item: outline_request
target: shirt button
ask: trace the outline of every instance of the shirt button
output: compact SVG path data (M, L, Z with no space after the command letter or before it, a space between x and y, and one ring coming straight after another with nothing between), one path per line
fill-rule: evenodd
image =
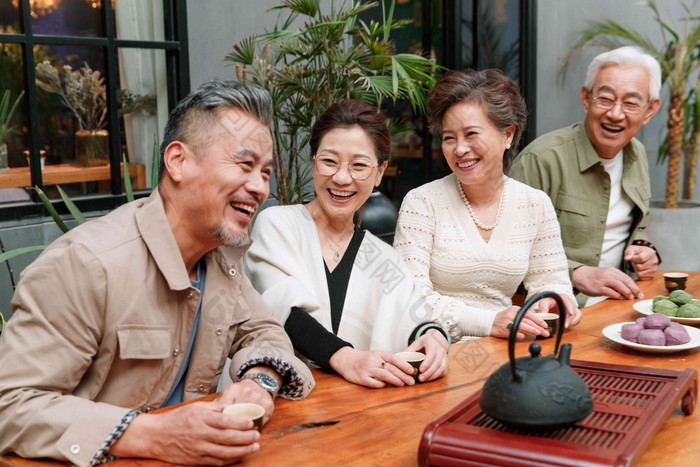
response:
M188 294L188 299L193 299L194 297L194 292L191 292L191 290Z
M71 453L76 455L79 454L81 449L79 445L78 444L74 444L70 446L70 451Z
M228 270L228 274L232 277L234 277L236 274L236 270L232 267Z
M174 349L173 354L173 356L177 356L178 355L180 351L179 348L175 348L177 349Z
M600 223L604 223L605 222L605 218L602 217L598 220L600 220Z
M202 384L200 384L198 389L199 389L200 392L204 392L205 388L206 387Z
M216 331L215 332L217 336L221 336L223 332L221 328L216 328Z

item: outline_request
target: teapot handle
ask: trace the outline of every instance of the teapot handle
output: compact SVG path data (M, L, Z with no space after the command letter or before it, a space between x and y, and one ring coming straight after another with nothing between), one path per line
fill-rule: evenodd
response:
M527 311L536 302L543 298L549 297L555 299L559 310L560 318L558 321L556 341L554 355L558 353L560 342L564 331L563 327L566 319L566 309L562 300L559 294L549 291L543 291L533 296L525 302L518 312L511 327L509 338L508 350L512 376L514 381L518 380L516 373L514 353L516 338L520 322Z

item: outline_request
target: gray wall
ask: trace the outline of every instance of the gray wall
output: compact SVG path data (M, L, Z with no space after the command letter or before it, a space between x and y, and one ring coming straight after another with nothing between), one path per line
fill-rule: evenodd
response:
M272 30L278 17L279 11L267 11L273 7L281 4L281 0L187 0L187 6L190 70L191 85L193 89L209 79L235 79L235 67L224 61L224 57L233 50L233 45L254 34L260 35ZM321 0L322 10L330 9L332 0Z
M637 30L661 45L661 35L649 8L638 6L636 0L537 0L537 115L536 134L539 135L584 119L584 115L579 96L580 89L585 79L586 68L593 57L603 50L597 49L588 51L575 60L569 70L566 82L562 84L559 78L559 69L568 50L574 43L574 33L584 28L589 21L610 19ZM642 128L636 137L644 143L648 155L653 198L664 198L666 185L666 165L657 165L657 159L659 142L663 138L662 129L666 126L668 93L664 85L661 96L663 106L647 125ZM658 0L657 4L663 16L667 10L675 20L685 15L680 0ZM696 190L694 199L700 200L700 190ZM700 185L700 173L696 185ZM696 4L696 9L700 9L700 4Z

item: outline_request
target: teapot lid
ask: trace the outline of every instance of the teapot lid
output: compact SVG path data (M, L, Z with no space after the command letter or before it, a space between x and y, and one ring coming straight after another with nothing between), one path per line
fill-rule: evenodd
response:
M540 356L541 348L540 343L534 342L529 346L530 355L519 358L515 360L515 365L518 370L530 372L545 372L555 370L561 367L561 362L552 355L544 356Z

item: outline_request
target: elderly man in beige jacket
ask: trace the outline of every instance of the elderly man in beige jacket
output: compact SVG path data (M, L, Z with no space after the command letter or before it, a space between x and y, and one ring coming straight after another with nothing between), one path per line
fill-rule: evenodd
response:
M150 197L124 205L107 216L84 224L58 239L23 273L12 302L13 314L0 340L0 452L13 452L26 457L53 457L78 465L95 465L119 457L147 457L183 464L229 464L259 449L259 435L249 420L222 414L223 408L234 402L255 402L265 407L267 420L273 411L275 397L304 398L315 384L309 370L294 355L292 343L244 274L241 259L249 244L248 227L257 209L269 193L273 146L270 132L271 102L267 91L237 83L216 81L207 83L187 97L171 112L161 149L161 181ZM232 359L230 376L236 383L226 386L214 402L188 404L163 414L148 413L152 409L199 397L214 391L228 356Z

